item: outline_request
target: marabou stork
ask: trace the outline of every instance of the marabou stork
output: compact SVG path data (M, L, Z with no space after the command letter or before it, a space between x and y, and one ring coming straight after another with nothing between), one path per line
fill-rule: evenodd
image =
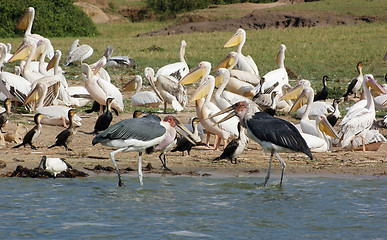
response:
M261 145L265 152L271 152L270 162L267 175L266 175L264 184L266 185L270 177L270 173L273 156L275 154L282 166L280 185L282 185L283 177L286 164L279 155L278 152L287 152L291 151L304 153L311 159L313 159L312 153L304 139L294 125L291 123L282 119L274 117L264 112L254 112L250 110L249 105L243 101L235 104L227 108L212 116L213 117L219 116L221 114L233 111L219 122L225 121L234 116L238 116L243 127L247 128L247 135Z

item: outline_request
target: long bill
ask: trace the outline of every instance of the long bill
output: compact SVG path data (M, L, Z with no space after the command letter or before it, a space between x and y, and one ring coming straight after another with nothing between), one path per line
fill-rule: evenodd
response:
M297 85L291 89L290 88L289 92L282 96L279 100L279 101L284 100L296 99L301 93L303 89L303 85L299 84Z
M291 109L290 108L289 114L291 114L298 110L300 108L304 105L307 104L308 98L307 100L308 96L307 96L305 91L302 91L300 95L299 95L297 99L294 103Z
M320 130L326 134L334 138L339 139L338 135L334 129L328 121L326 117L323 115L322 115L318 118L320 118L319 127Z
M194 140L191 140L195 138L191 132L191 131L188 130L184 125L176 124L176 128L175 128L178 133L180 134L190 142L195 145L196 145L196 142L192 141Z
M193 83L197 81L202 77L205 75L205 70L202 68L198 66L197 66L187 74L184 78L180 80L179 84L189 84Z

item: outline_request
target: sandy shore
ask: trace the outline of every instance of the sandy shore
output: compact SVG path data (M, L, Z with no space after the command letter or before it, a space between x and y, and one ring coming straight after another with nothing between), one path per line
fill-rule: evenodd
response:
M55 136L65 128L61 126L52 126L44 125L41 135L36 142L37 150L31 150L29 146L16 149L11 148L17 143L10 143L0 146L0 175L5 176L9 173L14 171L18 165L29 168L34 168L38 166L42 156L65 158L75 169L86 172L91 176L98 174L108 174L112 172L98 170L94 171L95 166L114 167L108 155L113 149L99 145L92 146L91 142L94 136L82 132L92 132L97 116L96 114L77 113L82 117L83 126L79 127L75 139L68 145L74 151L66 151L63 147L47 148L55 142ZM270 155L263 152L260 146L251 139L247 148L238 160L238 164L232 164L228 161L221 161L213 164L211 160L220 155L223 150L210 150L203 147L194 147L189 155L182 156L180 152L168 153L167 158L167 165L173 172L166 172L161 169L161 164L158 158L158 153L143 156L143 166L152 165L150 170L144 169L144 173L199 176L253 176L266 174ZM286 175L314 175L318 176L333 175L348 175L381 176L387 175L387 146L385 142L377 151L361 152L356 152L335 148L335 152L325 153L313 153L314 160L310 160L306 155L299 153L280 153L287 165ZM138 160L138 153L120 153L116 155L117 163L124 174L137 174ZM11 132L16 129L16 123L24 123L30 130L33 126L33 114L22 115L14 113L12 121L4 128L4 132ZM183 123L188 122L189 117L194 117L193 106L188 106L189 112L174 114ZM132 112L113 117L113 123L132 117ZM275 158L272 169L273 174L279 174L281 168L279 162ZM132 171L123 170L130 167ZM159 114L163 118L165 114ZM290 119L296 123L295 119Z

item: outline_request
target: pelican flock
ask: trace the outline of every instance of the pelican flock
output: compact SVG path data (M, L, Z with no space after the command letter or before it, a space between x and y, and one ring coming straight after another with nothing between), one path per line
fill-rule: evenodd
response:
M27 151L22 146L29 145L32 150L39 148L43 154L40 166L54 176L72 167L61 158L45 156L54 152L46 149L62 145L69 155L69 145L82 133L95 133L86 144L95 155L104 150L111 151L109 155L118 176L118 186L124 186L119 165L125 165L124 159L116 160L116 154L122 152L138 152L138 174L140 185L143 186L143 161L156 158L153 153L157 153L163 171L174 171L167 166L166 159L182 155L187 151L189 159L197 157L192 151L217 151L213 164L219 164L217 160L228 159L235 163L248 151L270 153L270 159L264 185L269 182L274 154L281 164L281 174L279 185L283 184L286 165L282 152L302 153L301 155L291 154L286 157L313 158L312 153L318 152L320 157L329 152L361 149L367 152L371 143L387 141L375 126L383 127L385 120L376 120L376 110L387 109L387 93L384 85L379 85L372 74L363 74L363 64L360 60L357 65L358 76L348 85L346 93L341 95L346 101L351 94L356 94L362 89L364 98L351 105L342 120L339 105L342 99L335 99L332 104L328 83L329 77L323 76L323 88L317 91L311 82L305 79L289 79L285 65L286 44L280 44L276 60L278 67L260 76L257 65L251 56L242 54L242 47L247 43L246 30L239 28L231 38L225 40L224 48L238 47L224 58L219 57L216 67L212 69L212 63L204 59L190 69L185 53L188 40L180 40L179 61L172 63L162 63L158 66L138 66L145 72L130 75L126 84L118 85L114 76L110 77L109 72L103 66L134 66L127 56L112 57L112 45L107 48L104 55L95 63L87 63L94 50L87 42L80 46L78 38L72 42L66 58L62 59L61 50L55 50L49 39L31 33L35 12L34 8L28 8L16 27L27 30L20 46L12 55L10 46L0 43L0 90L5 109L1 111L1 138L3 132L11 132L6 123L15 120L9 116L28 114L33 125L25 135L22 143L10 145L11 151ZM68 84L65 70L71 68L84 81L78 85ZM48 130L41 125L51 125L59 134L49 139L38 137ZM93 101L98 113L76 109ZM178 118L189 116L191 131L180 124ZM142 117L126 118L126 112L140 112L147 113ZM12 62L20 74L6 71ZM82 118L88 118L93 124L82 124ZM170 106L173 112L163 116ZM78 128L88 128L90 131L77 131ZM293 81L298 82L293 86L289 85ZM249 146L258 143L256 148ZM188 45L190 50L196 46ZM50 62L44 62L48 56ZM118 117L113 118L113 111ZM61 59L64 64L59 67Z

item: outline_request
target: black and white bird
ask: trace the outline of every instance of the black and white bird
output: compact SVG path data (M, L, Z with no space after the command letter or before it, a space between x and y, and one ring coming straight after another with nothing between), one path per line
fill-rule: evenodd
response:
M180 135L178 138L176 145L171 151L171 152L175 152L178 151L182 152L182 156L184 156L184 153L186 150L189 156L192 148L192 147L196 145L197 144L194 144L186 138ZM191 131L193 136L196 138L192 140L194 140L197 143L201 142L201 138L199 135L199 125L198 125L200 121L199 118L195 117L190 120L190 124L188 125L184 125L188 128L187 129ZM203 129L201 127L202 136L204 137ZM190 125L190 129L189 127Z
M123 120L111 126L104 131L95 136L91 143L94 145L100 143L105 146L112 147L118 149L110 152L110 157L114 165L118 175L118 186L123 186L122 178L114 157L119 152L139 152L139 161L138 170L140 185L143 186L142 159L142 154L145 149L161 143L167 136L171 127L168 122L163 122L157 115L147 115L141 118L134 118Z
M58 174L62 172L69 170L67 169L72 169L72 166L68 163L62 158L48 158L45 156L43 156L39 165L39 168L43 167L42 168L47 172L48 172L53 175L54 179L55 179Z
M214 159L213 162L216 161L223 159L229 159L232 163L236 164L237 162L237 158L241 155L245 148L248 142L248 138L245 134L245 130L242 126L240 122L238 122L238 125L239 135L237 139L233 139L225 148L220 156Z
M95 124L94 129L94 134L98 134L98 132L102 131L108 128L112 122L113 116L111 108L111 104L114 98L110 97L109 96L106 100L106 111L103 112L98 118Z
M328 88L326 82L327 80L331 80L330 79L328 76L324 76L322 80L323 84L323 86L322 90L318 91L314 97L314 100L312 101L318 101L323 100L325 101L328 97Z
M285 163L279 155L278 152L301 152L306 154L311 159L313 159L310 149L304 139L294 125L291 123L282 119L274 117L264 112L253 112L249 109L249 105L245 102L242 101L235 104L228 108L221 111L213 116L218 116L227 112L233 111L220 121L218 123L226 120L234 116L238 116L243 127L247 129L248 136L261 145L265 152L271 152L270 162L267 175L266 175L264 184L266 185L270 177L270 173L273 156L275 154L282 166L280 185L282 185L283 178L286 165Z
M47 148L51 148L57 146L64 146L66 150L72 151L73 150L69 148L68 145L73 139L73 138L77 131L75 127L74 120L73 121L74 116L76 113L74 109L70 109L68 112L69 126L64 130L56 136L56 142L52 145Z
M356 93L359 91L362 86L363 80L363 75L362 70L363 64L362 62L358 62L357 65L358 76L354 79L351 82L348 86L346 93L343 96L345 101L348 100L348 96L353 93L356 98Z
M327 119L329 123L330 123L332 127L335 126L335 125L340 117L341 117L341 114L339 110L338 106L341 100L342 99L334 99L333 102L334 112L330 113L332 114L327 115Z
M42 117L43 119L43 114L37 113L34 117L35 126L30 130L27 132L23 139L22 143L19 144L13 147L14 148L18 148L21 146L30 145L31 149L36 149L36 148L33 144L40 135L42 127L41 122Z

